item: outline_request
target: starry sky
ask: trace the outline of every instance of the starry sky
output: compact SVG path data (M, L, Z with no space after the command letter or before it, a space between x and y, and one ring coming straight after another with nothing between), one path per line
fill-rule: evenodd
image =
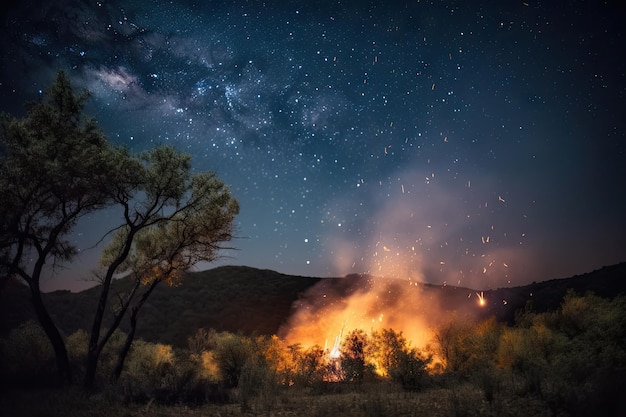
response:
M23 116L25 101L36 100L61 68L67 72L73 85L93 93L86 112L96 118L109 140L138 152L167 143L191 154L194 170L214 170L229 186L241 205L233 251L217 264L241 264L290 274L325 277L360 272L487 289L569 276L626 260L626 57L623 8L618 1L289 1L94 1L62 0L53 2L21 1L2 6L0 85L0 110ZM83 252L78 260L45 282L43 288L80 288L101 247L92 248L120 213L107 210L83 219L72 239Z

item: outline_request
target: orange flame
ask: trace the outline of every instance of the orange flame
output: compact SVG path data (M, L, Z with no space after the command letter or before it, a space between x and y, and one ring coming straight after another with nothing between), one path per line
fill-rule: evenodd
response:
M430 340L432 321L427 318L438 309L433 300L422 296L421 288L408 281L373 278L365 276L352 276L344 278L346 287L342 289L349 294L340 294L322 281L319 287L315 287L308 293L304 297L296 307L296 311L287 324L279 333L290 344L298 343L305 348L316 345L321 346L325 341L334 340L333 348L328 353L332 359L340 356L339 348L344 330L349 331L360 329L370 334L374 331L390 328L402 333L411 343L412 347L423 348Z

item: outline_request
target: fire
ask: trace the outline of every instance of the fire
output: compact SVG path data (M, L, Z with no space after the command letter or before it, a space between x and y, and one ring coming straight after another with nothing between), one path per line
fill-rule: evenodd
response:
M342 342L343 327L341 331L340 331L339 335L336 336L334 344L332 348L329 353L329 357L332 359L339 359L341 354L340 350L341 340Z
M408 280L389 279L355 275L344 278L341 290L334 289L327 283L323 281L303 296L286 326L278 334L289 344L299 344L306 349L315 345L321 346L326 341L334 340L332 348L327 350L328 341L324 346L330 359L341 357L340 348L344 332L360 329L369 334L384 329L392 329L403 334L413 347L424 348L430 341L433 322L439 308L437 301L425 296L421 287Z

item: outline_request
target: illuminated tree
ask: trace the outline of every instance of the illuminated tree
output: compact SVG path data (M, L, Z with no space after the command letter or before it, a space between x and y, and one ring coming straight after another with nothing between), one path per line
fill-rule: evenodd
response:
M389 371L397 366L399 359L399 355L402 350L406 348L407 344L406 338L402 334L397 332L392 329L383 329L379 331L372 332L370 343L367 350L369 361L375 364L377 373L382 376L389 376Z
M447 372L460 372L469 360L472 354L470 341L473 331L473 324L466 320L455 317L451 317L434 330L434 339L438 357Z
M124 316L142 283L148 288L131 310L131 342L138 312L154 288L162 281L172 284L182 279L182 273L199 262L214 260L221 248L220 243L231 239L232 222L238 211L238 206L223 183L212 173L191 174L190 157L168 147L159 147L138 156L130 156L125 150L110 145L94 121L81 113L89 93L75 94L65 74L61 72L39 102L29 105L27 117L20 119L4 116L0 128L0 289L10 277L19 277L29 285L33 305L39 321L54 349L59 374L68 382L71 378L70 366L64 340L47 310L41 296L40 280L47 267L54 267L73 258L78 251L68 238L80 218L97 210L113 205L121 208L122 220L102 258L101 293L93 321L87 355L85 383L89 387L93 382L99 355ZM101 328L113 276L122 272L132 272L135 282L134 288L121 303L110 329L101 337Z
M124 360L134 338L138 313L155 288L162 282L175 286L181 281L184 273L199 262L211 262L218 256L222 243L232 238L233 221L239 210L238 204L222 181L213 173L191 174L190 156L179 152L170 147L162 146L140 155L136 160L133 171L138 185L132 189L120 189L114 200L123 208L123 222L102 254L101 261L103 268L101 279L102 284L98 307L94 318L88 350L85 384L88 388L93 384L99 353L130 307L130 331L120 355L114 377L119 377ZM134 280L133 288L121 301L111 325L101 338L101 329L112 280L115 274L120 272L129 272ZM138 290L142 285L147 289L138 297ZM132 304L137 295L139 300Z
M213 355L219 370L221 381L228 387L238 387L242 372L247 362L251 361L256 354L252 341L247 337L226 332L222 332L215 335Z
M427 367L432 361L432 357L425 357L416 349L411 347L401 332L397 332L392 329L383 329L379 332L377 331L372 333L369 346L367 350L369 360L375 364L377 372L382 376L387 377L400 384L406 389L421 389L425 383L427 375Z
M618 415L622 409L623 395L620 388L626 372L626 297L619 296L610 301L593 295L579 296L569 291L558 311L542 313L527 313L519 318L515 328L505 330L502 334L498 351L498 365L523 377L525 392L535 394L543 399L555 415L562 413L570 415Z
M53 83L38 102L27 105L27 116L20 119L3 115L0 133L0 252L0 288L9 277L19 277L27 283L36 315L54 350L58 372L67 382L72 378L65 343L41 298L40 278L46 271L72 259L78 251L68 238L80 218L112 203L112 187L122 190L128 186L127 155L123 150L111 146L94 121L83 114L84 103L89 96L86 92L75 94L65 73L59 72Z
M362 382L366 375L373 372L372 366L366 363L366 356L365 354L368 343L368 338L366 333L360 329L355 329L346 336L341 345L341 365L346 381L359 383Z
M323 382L327 369L327 362L325 351L317 345L305 349L299 344L294 344L287 347L293 366L291 372L294 385L305 387L313 387Z

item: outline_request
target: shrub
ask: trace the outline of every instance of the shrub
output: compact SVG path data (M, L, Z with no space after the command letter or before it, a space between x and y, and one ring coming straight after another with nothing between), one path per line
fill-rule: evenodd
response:
M220 381L228 387L233 388L239 386L239 380L245 365L254 355L254 350L250 339L244 336L234 334L226 332L216 333L212 342L213 347L212 351L214 359L220 374Z
M2 375L0 380L3 385L9 385L13 387L26 386L26 387L47 385L54 383L55 373L54 362L55 356L49 340L40 325L33 321L28 321L10 332L6 339L0 341L0 370Z
M376 371L379 375L388 377L393 381L400 384L404 389L413 390L417 390L421 389L426 385L428 378L427 368L432 361L432 357L425 357L416 349L409 346L407 341L401 332L396 332L391 329L383 329L382 331L372 333L371 342L368 346L367 350L368 361L376 367Z
M89 336L85 330L79 329L68 337L66 341L66 346L72 369L75 374L80 375L84 375L86 357L88 348Z
M362 329L355 329L346 336L342 343L340 348L341 354L341 367L343 371L343 376L345 381L359 384L374 375L374 365L366 363L366 352L368 348L369 340L367 335Z

